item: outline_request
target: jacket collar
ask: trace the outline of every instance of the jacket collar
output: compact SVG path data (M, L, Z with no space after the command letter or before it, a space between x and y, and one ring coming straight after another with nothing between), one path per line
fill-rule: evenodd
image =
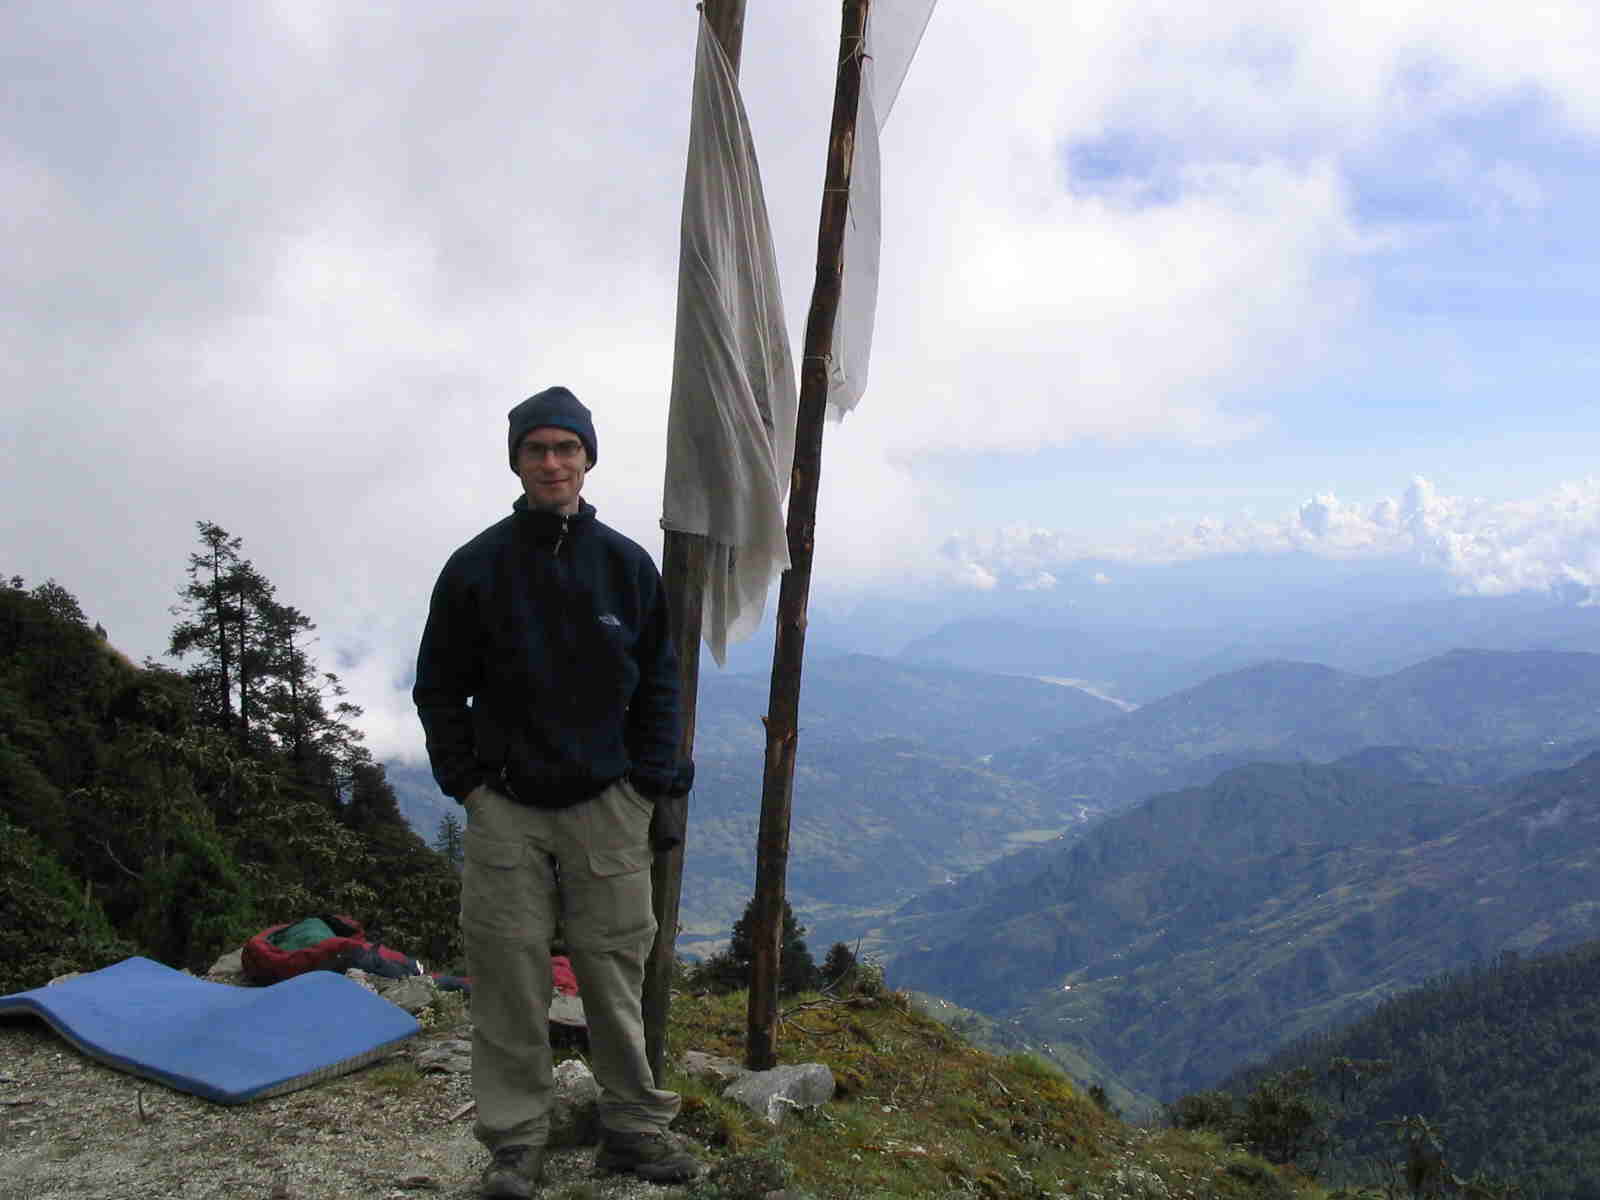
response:
M564 534L568 535L582 531L595 521L597 512L596 508L580 497L578 512L566 516L530 508L525 495L517 497L512 507L521 528L538 538L554 538Z

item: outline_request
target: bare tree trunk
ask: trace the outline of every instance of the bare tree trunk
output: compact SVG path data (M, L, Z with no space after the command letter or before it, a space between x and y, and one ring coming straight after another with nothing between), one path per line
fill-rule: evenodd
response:
M704 536L667 530L663 556L663 580L667 595L671 635L679 660L681 725L679 747L679 761L692 759L696 722L699 655L702 630L704 569L707 540ZM667 1025L681 894L684 842L669 850L655 852L652 865L652 904L657 926L656 936L647 962L642 992L642 1009L648 1058L657 1087L663 1087L667 1049ZM688 797L672 799L658 798L656 803L688 806ZM678 823L687 840L687 820Z
M663 576L673 640L679 663L681 704L680 760L692 759L695 732L700 649L703 624L703 588L707 543L703 535L667 530L663 541ZM663 1085L667 1045L667 1024L681 894L684 842L669 850L655 853L652 870L652 903L658 931L647 962L642 998L647 1055L657 1086ZM742 46L745 0L704 0L702 12L737 76ZM687 798L657 803L689 804ZM687 821L678 823L684 829L687 840Z
M766 730L767 742L757 859L751 988L749 994L746 1063L754 1071L776 1066L777 1000L801 680L831 349L843 275L843 254L869 0L844 0L837 79L819 227L816 275L805 333L795 447L787 521L790 567L782 576Z

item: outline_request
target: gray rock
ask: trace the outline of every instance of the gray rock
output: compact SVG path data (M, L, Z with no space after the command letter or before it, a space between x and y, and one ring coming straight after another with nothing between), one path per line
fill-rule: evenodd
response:
M242 947L229 953L224 954L215 961L206 973L206 978L231 982L243 975L242 954Z
M450 1039L419 1053L416 1058L416 1066L420 1072L438 1072L456 1074L469 1074L471 1070L471 1043L463 1039Z
M556 991L552 998L548 1018L550 1023L586 1029L586 1017L581 998Z
M600 1134L598 1105L601 1089L586 1064L582 1060L573 1059L556 1064L553 1073L555 1086L547 1144L552 1150L597 1144ZM467 1040L458 1038L445 1041L417 1055L415 1062L419 1071L441 1071L471 1073L471 1045ZM471 1111L472 1105L468 1104L458 1115Z
M731 1083L751 1073L748 1069L733 1059L696 1050L688 1050L682 1057L682 1070L692 1077L707 1079L720 1084Z
M789 1112L797 1109L818 1107L832 1098L835 1090L835 1081L831 1071L824 1063L810 1063L777 1067L770 1070L749 1073L724 1090L723 1097L740 1102L773 1125L778 1125Z
M431 978L424 976L411 976L395 980L381 979L375 981L379 994L392 1003L413 1014L421 1012L432 1004L437 994L436 986Z
M596 1144L599 1139L598 1103L600 1088L589 1069L582 1061L574 1059L557 1064L554 1070L555 1088L547 1145L552 1149Z

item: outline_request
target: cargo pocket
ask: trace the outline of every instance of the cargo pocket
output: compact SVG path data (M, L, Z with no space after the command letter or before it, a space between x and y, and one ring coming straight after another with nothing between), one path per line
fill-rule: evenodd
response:
M614 849L590 849L588 856L591 873L598 878L608 878L646 869L653 862L647 844Z
M651 898L651 854L648 843L650 805L626 781L619 781L583 805L585 877L567 879L563 891L569 905L567 915L569 939L576 945L592 951L647 946L656 931Z
M617 781L617 786L623 792L623 797L631 802L637 808L643 811L647 821L653 810L654 806L653 801L645 796L629 778L625 777Z
M653 862L648 842L648 831L652 805L627 779L619 779L586 804L586 815L588 819L587 844L590 871L597 878L607 878L649 868Z
M501 840L484 834L469 825L463 836L464 861L461 896L461 921L463 926L491 933L513 934L525 931L532 925L531 873L523 869L527 861L527 848L521 840Z

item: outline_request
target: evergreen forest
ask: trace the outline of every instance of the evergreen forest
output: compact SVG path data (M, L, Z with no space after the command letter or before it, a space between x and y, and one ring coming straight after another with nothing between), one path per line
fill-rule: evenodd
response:
M1216 1093L1180 1100L1177 1111L1201 1112L1233 1103L1234 1111L1249 1111L1249 1098L1294 1092L1295 1106L1321 1125L1313 1137L1309 1120L1298 1149L1322 1162L1328 1182L1369 1183L1407 1142L1421 1141L1437 1156L1443 1178L1516 1180L1524 1196L1554 1200L1581 1200L1600 1194L1600 999L1600 941L1591 941L1565 951L1528 958L1509 951L1490 963L1441 975L1390 999L1355 1024L1301 1038L1259 1064L1227 1078Z
M136 954L197 971L267 926L320 913L348 913L384 942L435 965L458 958L457 876L450 862L407 827L382 765L374 761L353 721L360 715L335 674L322 670L313 654L316 624L284 599L245 555L241 540L211 522L198 522L196 549L173 573L181 579L167 662L133 663L114 648L67 588L53 579L33 585L17 575L0 582L0 995L30 989L67 970L91 970Z

